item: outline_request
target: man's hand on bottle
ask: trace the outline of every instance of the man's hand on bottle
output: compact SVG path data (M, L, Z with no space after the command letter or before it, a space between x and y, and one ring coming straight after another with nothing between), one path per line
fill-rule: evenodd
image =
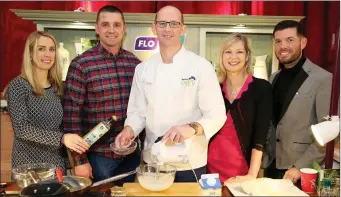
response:
M120 149L128 147L131 143L134 138L134 133L131 127L129 126L125 126L123 130L117 136L115 139L115 148Z
M64 134L62 138L62 142L65 146L71 150L76 152L80 154L81 154L85 152L89 149L89 145L87 144L83 138L76 134L74 134L66 133L68 134Z
M78 176L89 178L93 178L92 172L92 168L90 164L91 163L86 163L81 165L75 166L75 175Z

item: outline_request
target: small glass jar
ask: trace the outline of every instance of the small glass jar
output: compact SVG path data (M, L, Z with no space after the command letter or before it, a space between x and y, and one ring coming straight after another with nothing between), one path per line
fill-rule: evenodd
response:
M111 190L111 196L126 196L126 193L124 188L122 187L114 186L116 187L112 187L110 190Z

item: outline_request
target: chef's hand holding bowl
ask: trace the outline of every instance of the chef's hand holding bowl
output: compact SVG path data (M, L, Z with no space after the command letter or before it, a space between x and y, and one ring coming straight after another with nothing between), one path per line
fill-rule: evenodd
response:
M115 142L110 144L112 151L119 155L126 155L130 154L135 151L135 150L137 146L137 142L133 141L134 137L134 133L131 127L127 125L128 126L125 126L123 130L116 136L115 141Z

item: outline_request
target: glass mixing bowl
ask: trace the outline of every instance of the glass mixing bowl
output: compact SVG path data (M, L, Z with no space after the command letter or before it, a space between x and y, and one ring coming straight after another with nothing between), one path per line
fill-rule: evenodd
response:
M17 184L20 188L24 188L34 183L32 179L28 173L28 171L35 171L38 176L41 180L46 180L55 177L56 171L56 167L54 164L44 163L33 163L29 164L26 164L17 166L17 167L12 169L13 177Z
M147 190L156 192L158 191L162 191L167 189L173 184L175 177L176 171L176 167L166 164L163 165L151 164L140 165L136 170L137 174L137 178L140 184L143 188Z
M128 155L132 153L136 150L137 146L138 143L136 141L132 141L130 145L126 147L122 148L117 148L116 149L115 144L114 142L110 144L111 150L115 153L119 155Z

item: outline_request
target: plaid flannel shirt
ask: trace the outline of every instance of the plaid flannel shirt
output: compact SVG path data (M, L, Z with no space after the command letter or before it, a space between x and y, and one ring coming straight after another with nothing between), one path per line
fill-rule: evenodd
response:
M118 119L107 133L94 144L90 147L90 151L98 153L106 157L118 158L119 156L113 153L110 148L110 143L114 142L115 137L123 128L131 86L136 65L141 61L132 53L121 48L116 56L108 51L100 44L98 45L75 58L71 63L68 72L65 84L64 107L64 116L63 123L65 133L75 133L83 136L87 133L100 122L107 119L112 115L116 115ZM88 162L86 153L80 154L72 151L72 155L75 165L80 165Z

